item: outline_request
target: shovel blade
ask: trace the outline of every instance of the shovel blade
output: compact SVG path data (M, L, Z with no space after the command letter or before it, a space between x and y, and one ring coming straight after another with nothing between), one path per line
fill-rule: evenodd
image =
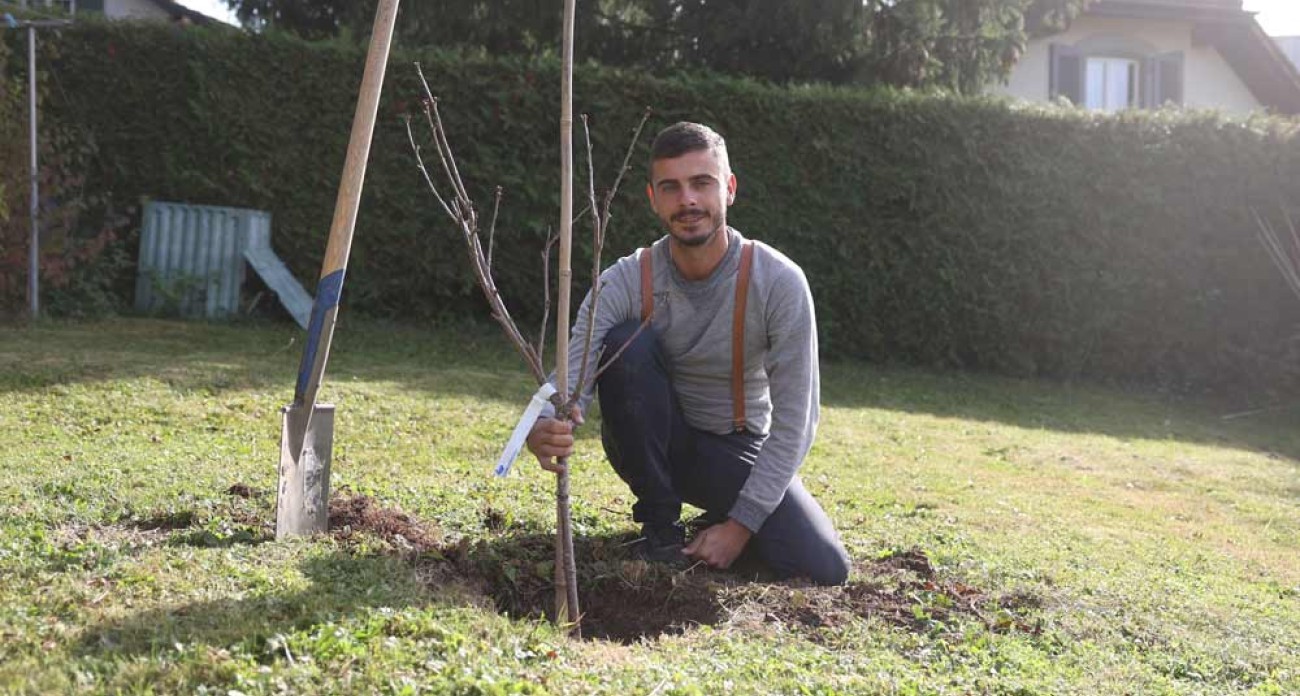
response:
M289 536L323 533L328 530L329 480L333 433L334 409L333 404L316 404L309 420L307 407L294 405L282 408L282 430L276 515L276 539L283 539Z

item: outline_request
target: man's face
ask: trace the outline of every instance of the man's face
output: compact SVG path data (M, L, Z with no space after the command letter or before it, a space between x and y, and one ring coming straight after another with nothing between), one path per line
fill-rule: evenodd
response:
M733 202L736 189L736 180L721 156L715 149L688 152L676 158L655 160L652 164L648 192L653 210L666 226L670 235L684 246L701 246L709 243L726 224L726 209Z

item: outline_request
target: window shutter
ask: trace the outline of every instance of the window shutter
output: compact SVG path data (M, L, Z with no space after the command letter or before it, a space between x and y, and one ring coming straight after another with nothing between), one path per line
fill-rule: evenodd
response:
M1144 108L1157 109L1167 104L1183 104L1183 51L1178 51L1173 53L1158 53L1141 62L1141 104Z
M1183 102L1183 52L1174 52L1150 56L1142 61L1142 108L1158 108L1170 103L1180 106Z
M1140 98L1140 108L1157 108L1160 104L1158 97L1158 64L1156 56L1148 56L1141 61Z
M1049 48L1050 61L1049 98L1054 100L1059 97L1064 97L1076 105L1083 105L1084 63L1082 55L1072 47L1061 44L1051 44Z
M1155 86L1154 90L1155 98L1155 107L1168 103L1183 105L1184 56L1183 52L1173 52L1155 56Z

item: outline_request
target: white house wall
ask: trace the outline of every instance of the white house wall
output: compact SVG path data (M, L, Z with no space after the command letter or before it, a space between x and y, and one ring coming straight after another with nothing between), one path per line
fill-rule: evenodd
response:
M167 12L148 0L104 0L104 15L109 18L120 19L145 19L166 20L171 18Z
M1021 59L1013 69L1007 83L992 86L988 91L1031 101L1043 102L1049 99L1050 60L1049 47L1051 43L1073 44L1098 36L1117 36L1130 37L1150 44L1160 53L1180 51L1184 53L1184 104L1189 107L1219 109L1229 113L1244 114L1263 107L1217 51L1211 45L1192 46L1193 23L1189 21L1145 20L1082 16L1076 19L1067 32L1031 41Z
M1300 36L1276 37L1275 41L1293 64L1300 68Z

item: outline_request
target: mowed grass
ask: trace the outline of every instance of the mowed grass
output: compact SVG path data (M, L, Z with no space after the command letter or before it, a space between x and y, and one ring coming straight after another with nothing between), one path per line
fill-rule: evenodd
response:
M890 693L1141 694L1154 693L1300 694L1300 402L1225 421L1233 406L1191 403L1102 388L845 364L823 366L823 420L803 477L835 520L857 564L853 582L867 584L870 563L894 554L924 552L946 584L908 593L916 621L903 624L868 615L824 625L799 625L734 604L715 623L629 643L569 639L538 617L503 615L475 581L427 571L425 561L380 538L272 540L267 533L273 516L281 406L291 401L302 332L284 325L227 326L122 318L98 323L4 327L0 339L0 690L7 693ZM508 567L511 540L554 530L552 479L521 457L522 474L498 481L488 471L532 388L503 339L487 327L413 329L345 319L339 326L322 399L338 404L332 482L340 494L368 496L442 532L450 544L494 547ZM603 460L593 418L574 461L574 529L581 539L615 538L633 531L627 492ZM986 599L979 613L945 613L944 587L964 587ZM762 583L749 596L787 593L797 607L802 591ZM244 498L227 492L238 483L255 494ZM668 592L660 610L672 615L674 597Z

